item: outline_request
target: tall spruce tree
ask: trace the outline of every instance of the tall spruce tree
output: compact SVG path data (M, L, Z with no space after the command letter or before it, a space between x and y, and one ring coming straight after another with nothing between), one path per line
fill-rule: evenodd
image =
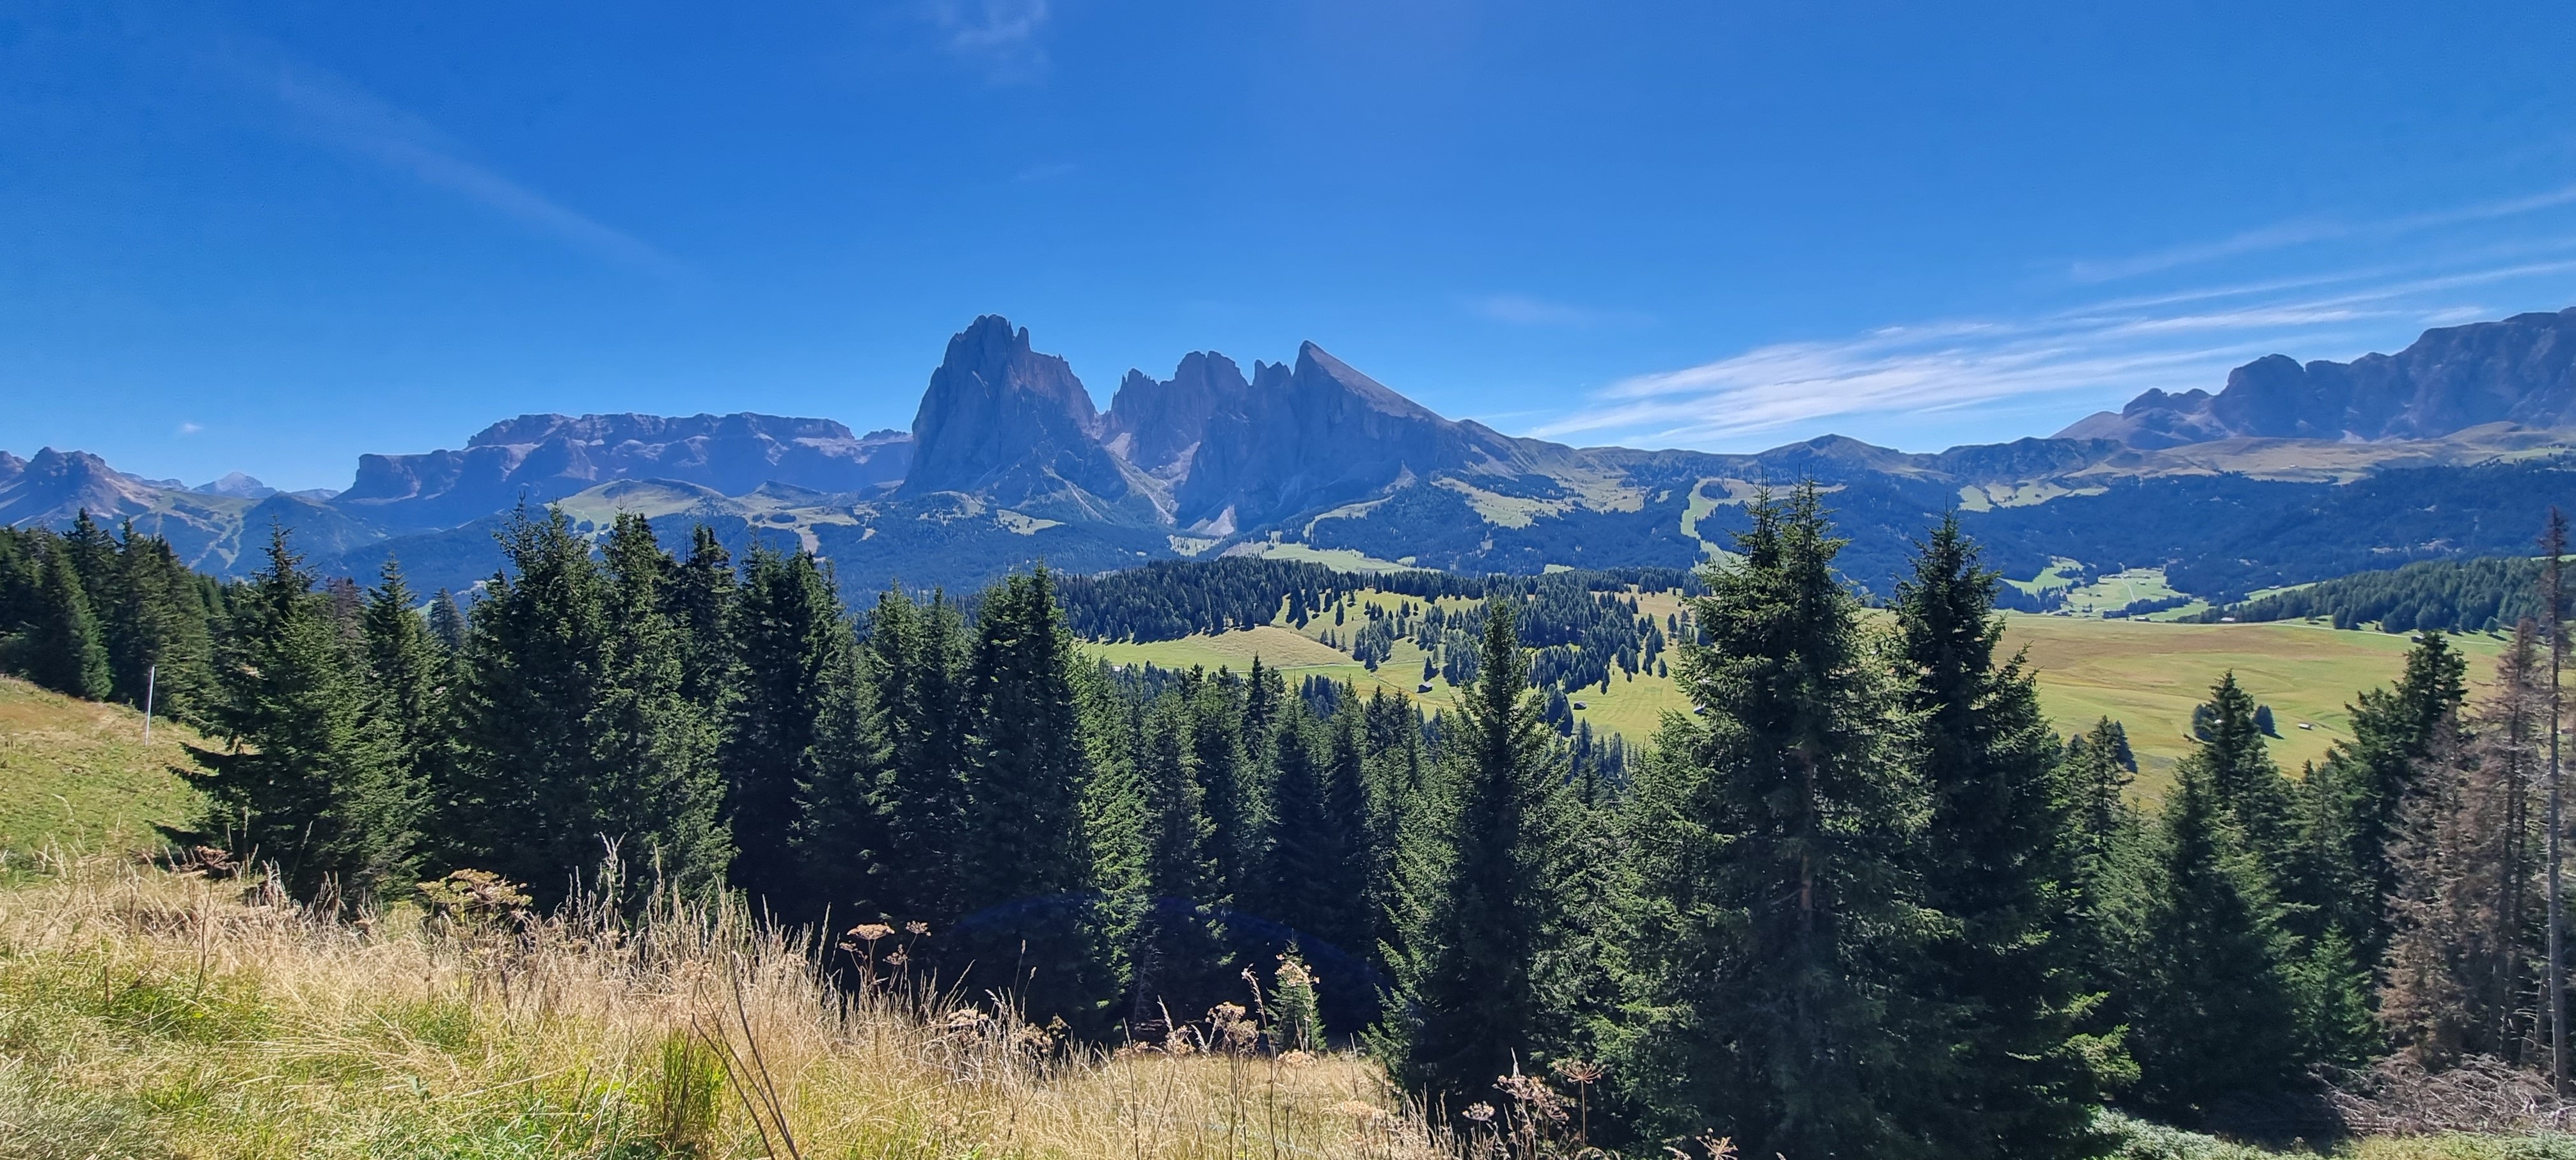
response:
M1549 1045L1537 1042L1541 1002L1535 978L1552 902L1543 825L1553 777L1548 764L1551 736L1527 684L1527 663L1517 642L1512 605L1498 600L1488 605L1477 680L1460 700L1456 731L1444 739L1437 818L1417 832L1437 847L1406 856L1401 944L1391 953L1395 992L1378 1040L1405 1086L1454 1099L1452 1109L1490 1096L1497 1078L1513 1073L1516 1064L1544 1065Z
M1688 600L1702 644L1683 644L1676 681L1705 718L1670 716L1634 786L1626 833L1638 877L1623 937L1634 1015L1612 1037L1611 1066L1647 1133L1674 1137L1715 1130L1749 1154L1812 1157L1905 1154L1929 1148L1909 1113L1944 1063L1908 1034L1922 1014L1904 990L1934 919L1917 903L1912 854L1926 807L1908 743L1915 730L1888 661L1864 640L1858 603L1831 571L1842 541L1832 536L1815 486L1807 484L1784 505L1765 493L1747 508L1752 526L1736 537L1741 558L1705 573L1709 594Z
M40 552L36 545L40 529L18 530L0 526L0 668L14 671L20 666L16 658L14 638L25 631L37 609L40 578Z
M123 530L107 604L98 609L116 698L140 707L149 701L156 715L193 721L212 684L210 618L197 577L180 561L166 540L138 535L128 523Z
M442 587L431 598L428 615L428 623L432 637L452 657L463 650L469 629L468 620L451 590Z
M731 556L710 527L703 523L693 526L690 553L672 569L663 597L664 607L681 636L683 655L683 695L719 720L729 719L732 709L729 702L736 692L737 641L729 633L739 583Z
M400 767L395 740L375 712L365 677L366 659L345 637L281 529L273 527L267 565L238 603L219 667L219 694L209 712L215 735L229 743L221 748L189 748L201 771L191 776L208 793L208 828L226 835L241 856L276 866L288 890L307 899L333 883L344 898L404 882L416 859L417 792Z
M870 863L875 896L888 913L945 927L965 913L970 751L968 731L974 722L967 639L960 615L943 594L918 605L898 591L883 594L872 612L864 659L867 677L879 703L887 759L873 797L883 838Z
M2358 961L2375 965L2383 959L2391 941L2389 901L2399 896L2399 847L2402 823L2431 764L2435 742L2454 721L2466 697L2465 660L2441 632L2421 633L2394 688L2364 691L2350 708L2352 741L2338 744L2315 774L2329 811L2334 848L2323 852L2320 860L2333 868L2332 889L2325 901L2329 921L2349 938Z
M897 917L887 908L889 884L876 873L888 836L879 796L892 759L887 714L867 651L844 621L836 630L841 636L823 675L813 739L796 788L794 821L788 838L800 881L809 892L806 905L858 918Z
M725 699L730 714L721 757L727 782L727 813L738 852L733 868L733 883L779 912L802 918L819 914L819 899L808 902L791 836L798 818L798 785L814 780L808 766L829 697L837 692L830 678L846 644L843 611L832 584L810 552L783 555L757 546L746 563L746 573L718 631L733 655L733 695Z
M1229 671L1223 671L1187 686L1192 769L1198 781L1209 826L1207 849L1212 862L1209 899L1221 908L1249 907L1258 904L1261 821L1265 807L1261 795L1262 780L1250 764L1245 736L1247 683Z
M971 821L963 833L962 884L967 919L958 926L950 950L973 964L970 986L1007 990L1039 1018L1061 1017L1080 1029L1097 1030L1113 1015L1117 991L1107 947L1100 941L1090 913L1091 861L1082 806L1090 770L1075 679L1077 652L1055 602L1051 574L1043 568L1013 576L987 592L980 611L969 677L972 728L967 740L967 791Z
M113 689L108 654L89 593L75 564L73 552L67 539L49 536L38 541L41 554L33 609L21 644L25 674L37 684L66 695L94 700L107 698Z
M1897 588L1898 651L1903 655L1907 706L1920 720L1919 758L1932 806L1924 843L1923 899L1954 923L1926 949L1919 1001L1949 1014L1949 1067L1916 1114L1941 1153L1961 1157L2091 1156L2103 1143L2091 1126L2098 1085L2090 1059L2099 1042L2079 1031L2078 967L2055 937L2069 926L2070 816L2057 779L2058 744L2040 709L2035 680L2018 656L1997 657L2004 624L1993 612L1998 574L1981 566L1954 513L1937 526Z
M93 611L104 610L112 604L118 580L116 540L84 508L77 512L72 526L61 534L60 541L69 565L82 586L85 597Z
M721 721L686 693L689 643L670 614L665 589L677 565L660 547L645 516L626 512L617 518L604 545L602 685L592 721L594 761L606 778L592 789L594 818L628 863L684 890L701 890L726 883L735 848L724 820L725 781L717 754L724 735ZM773 837L784 848L784 832Z
M1367 783L1366 749L1357 697L1345 695L1331 717L1319 722L1303 710L1282 713L1269 750L1273 753L1271 830L1266 877L1271 891L1263 916L1287 929L1303 957L1321 976L1325 1025L1343 1028L1364 1026L1376 1016L1373 992L1363 965L1370 961L1379 926L1372 908L1369 873L1376 860Z
M2234 826L2256 866L2269 878L2275 901L2310 901L2284 897L2296 884L2292 873L2299 865L2299 811L2294 787L2272 760L2255 717L2257 704L2230 670L2211 690L2211 699L2195 712L2201 740L2189 759L2200 764L2208 776L2208 789L2228 824Z
M2163 807L2153 890L2130 972L2139 990L2128 1006L2134 1018L2128 1043L2140 1069L2133 1097L2150 1110L2192 1118L2226 1097L2275 1092L2295 1075L2300 1057L2300 999L2286 965L2295 953L2292 938L2281 929L2272 881L2220 792L2223 762L2206 747L2179 763L2175 788Z
M1216 968L1223 958L1210 899L1217 869L1210 850L1215 832L1205 809L1206 789L1200 780L1194 736L1196 682L1184 679L1138 707L1132 757L1136 844L1134 886L1140 900L1128 959L1132 973L1127 1019L1139 1033L1161 1025L1163 1011L1198 1012L1214 1002L1225 981Z
M391 776L399 780L406 798L424 799L443 749L446 722L442 700L448 676L447 658L429 634L426 621L414 610L415 600L397 561L390 555L380 569L380 584L368 594L362 617L370 711L381 724L391 751Z
M559 509L550 509L541 521L521 512L502 537L509 565L487 583L485 599L477 603L456 689L456 754L443 790L443 832L455 863L489 869L528 884L541 901L560 900L575 878L598 866L612 845L635 876L657 872L684 889L720 884L731 853L721 823L722 778L714 760L717 729L680 694L681 654L658 590L668 565L639 517L623 517L610 535L605 569Z

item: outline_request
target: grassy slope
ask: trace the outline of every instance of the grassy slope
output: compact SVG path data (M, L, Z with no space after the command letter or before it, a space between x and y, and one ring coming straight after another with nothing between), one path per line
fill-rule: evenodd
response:
M420 909L406 902L356 921L314 915L242 887L154 869L128 856L161 823L186 817L191 791L165 769L183 756L173 731L141 745L136 715L0 680L0 821L11 847L47 849L40 872L0 875L0 1159L233 1160L772 1157L722 1066L702 1057L697 1074L717 1085L702 1104L671 1098L672 1044L712 1034L748 1056L753 1038L804 1155L924 1160L958 1156L1039 1156L1073 1160L1195 1160L1289 1154L1335 1160L1435 1160L1444 1155L1420 1120L1406 1115L1374 1065L1355 1056L1291 1057L1055 1052L1042 1031L941 1006L927 1012L881 999L845 1004L817 980L802 949L762 933L741 910L659 913L649 938L618 923L544 922L521 936L456 937L424 929Z
M0 851L15 856L56 845L72 850L117 852L149 847L158 841L154 826L187 822L198 804L197 794L169 769L188 762L182 742L200 742L194 733L165 721L156 723L150 745L141 741L142 717L130 708L69 700L13 678L0 677Z
M2234 625L2164 624L2017 615L2008 617L2007 643L2025 649L2039 674L2044 708L2061 731L2074 731L2105 715L2123 722L2142 762L2142 789L2155 794L2171 764L2189 750L2189 715L2222 673L2231 670L2258 701L2272 705L2282 737L2270 743L2274 758L2294 774L2302 762L2321 758L2331 743L2349 737L2345 707L2360 690L2387 684L2400 672L2407 637L2289 623ZM2502 642L2473 633L2453 640L2470 658L2472 682L2485 680Z
M2273 707L2282 736L2270 746L2286 771L2323 757L2330 743L2349 736L2345 706L2359 691L2386 684L2398 674L2409 641L2401 636L2331 629L2298 623L2197 625L2015 615L2007 617L2008 645L2026 649L2039 675L2044 709L2060 732L2075 732L2106 715L2125 724L2142 763L2141 792L2159 794L2173 762L2187 752L2189 715L2223 673L2232 669L2258 700ZM1409 642L1399 642L1391 659L1375 674L1313 639L1334 625L1319 616L1301 633L1281 623L1246 631L1161 642L1091 645L1096 653L1116 663L1247 668L1253 655L1281 669L1292 682L1313 674L1414 695L1424 655ZM1635 742L1651 737L1664 713L1688 708L1671 681L1644 675L1632 681L1615 676L1607 693L1595 687L1575 696L1589 707L1577 713L1598 731L1622 733ZM2474 633L2454 640L2470 656L2472 681L2483 681L2502 642ZM1434 709L1454 704L1454 691L1436 677L1421 700ZM1640 610L1660 617L1678 606L1670 595L1643 597ZM1394 598L1372 592L1369 602L1388 605Z

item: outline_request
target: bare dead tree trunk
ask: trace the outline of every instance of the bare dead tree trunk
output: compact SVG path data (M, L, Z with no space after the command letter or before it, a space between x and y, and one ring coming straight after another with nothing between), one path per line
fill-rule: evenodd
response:
M2551 507L2542 543L2546 557L2543 576L2545 613L2550 645L2549 722L2549 755L2546 814L2547 836L2546 903L2547 1007L2550 1023L2551 1071L2554 1091L2565 1092L2569 1073L2568 1034L2566 1024L2564 922L2562 891L2563 799L2561 761L2561 676L2566 656L2562 559L2566 552L2567 520L2557 508Z

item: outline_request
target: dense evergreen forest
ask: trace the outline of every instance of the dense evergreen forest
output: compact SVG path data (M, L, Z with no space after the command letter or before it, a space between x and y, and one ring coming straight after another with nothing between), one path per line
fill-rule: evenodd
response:
M2246 622L2324 617L2345 630L2371 624L2386 632L2441 631L2459 632L2508 630L2524 617L2539 615L2538 586L2544 562L2532 557L2491 557L2460 561L2424 561L2385 571L2360 572L2208 611L2203 621L2229 619Z
M209 805L200 833L326 906L407 896L421 880L469 868L503 875L551 903L581 883L640 900L652 889L741 891L784 920L848 932L835 965L855 971L898 929L909 967L1101 1042L1151 1042L1289 961L1312 968L1322 1000L1300 1046L1361 1046L1446 1114L1544 1116L1577 1087L1593 1140L1639 1150L1715 1133L1751 1155L2041 1157L2099 1154L2094 1109L2105 1101L2168 1120L2243 1125L2390 1051L2442 1068L2472 1055L2546 1067L2552 980L2540 947L2556 616L2522 621L2486 698L2469 703L2463 661L2439 632L2422 634L2395 686L2357 695L2350 742L2295 780L2268 758L2253 692L2216 672L2196 748L2152 810L2127 792L2137 766L2116 721L2061 739L2041 717L2032 672L1999 649L1998 580L1953 520L1928 528L1884 618L1869 618L1834 568L1841 546L1815 488L1753 502L1733 559L1691 580L1688 622L1645 619L1607 578L1380 578L1481 601L1436 623L1473 641L1458 711L1428 717L1406 698L1249 672L1118 669L1087 661L1075 631L1135 635L1267 621L1281 606L1426 632L1428 609L1353 615L1334 573L1249 562L1227 584L1191 589L1154 570L1070 582L1036 569L963 601L890 592L853 611L815 558L754 547L739 561L707 530L672 554L642 516L623 516L594 545L557 513L524 514L502 532L508 562L471 604L412 592L393 563L367 588L311 575L281 531L254 579L219 588L131 529L0 532L0 661L77 697L142 700L216 739L194 755ZM1547 649L1630 632L1697 707L1621 758L1547 724Z

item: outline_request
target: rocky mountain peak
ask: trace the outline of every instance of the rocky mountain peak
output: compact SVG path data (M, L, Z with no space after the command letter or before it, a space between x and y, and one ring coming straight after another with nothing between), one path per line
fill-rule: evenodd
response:
M112 468L96 454L78 451L64 452L47 446L20 464L16 471L0 479L0 523L59 522L85 510L103 522L151 508L155 491L151 485Z
M217 479L188 489L196 493L228 496L252 499L262 499L277 493L276 489L269 487L256 478L236 470Z
M2098 412L2062 430L2058 438L2110 438L2144 450L2230 438L2249 437L2368 441L2435 438L2498 421L2540 428L2576 427L2576 309L2427 330L2412 344L2395 354L2368 354L2347 363L2319 360L2303 364L2284 355L2269 355L2231 370L2224 388L2214 395L2197 389L2176 394L2150 389L2116 413Z
M1084 509L1126 501L1135 490L1128 467L1100 443L1100 418L1085 388L1062 356L1034 352L1029 332L996 315L985 315L953 337L923 396L913 427L913 462L901 490L907 497L945 491L980 493L1006 506L1061 497Z
M1231 358L1212 352L1192 352L1182 358L1171 379L1158 381L1140 371L1130 369L1102 422L1103 440L1112 452L1158 478L1176 479L1186 474L1211 418L1221 413L1240 413L1250 390L1249 382Z

